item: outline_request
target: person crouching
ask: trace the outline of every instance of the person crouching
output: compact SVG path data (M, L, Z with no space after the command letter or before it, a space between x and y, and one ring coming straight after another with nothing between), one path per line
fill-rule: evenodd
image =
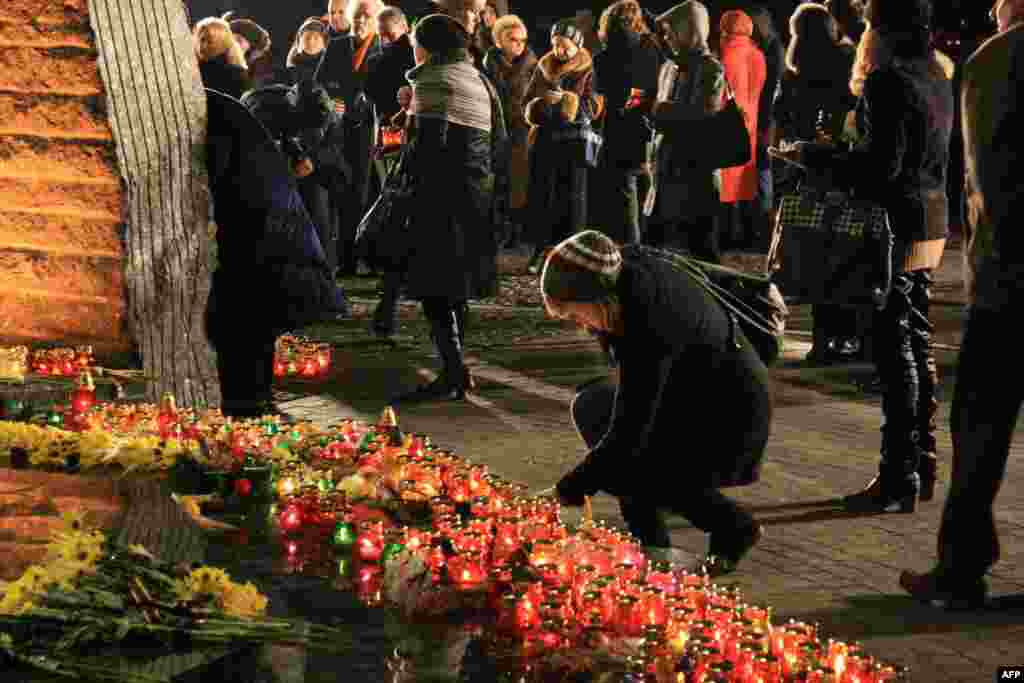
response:
M759 539L763 530L753 517L720 491L724 487L748 485L757 481L770 429L771 405L766 368L734 319L690 274L673 263L669 253L634 244L619 249L611 239L596 231L583 231L558 244L547 257L540 280L545 309L552 317L568 319L602 339L619 367L618 384L607 381L592 383L579 390L571 406L572 420L590 452L583 462L562 478L555 489L563 505L577 506L600 489L618 497L627 528L643 545L666 549L672 544L662 512L676 512L710 535L709 552L697 568L714 577L730 573Z

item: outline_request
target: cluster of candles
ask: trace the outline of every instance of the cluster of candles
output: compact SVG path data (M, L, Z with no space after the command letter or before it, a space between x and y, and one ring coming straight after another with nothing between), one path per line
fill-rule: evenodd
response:
M495 619L489 642L538 669L537 662L554 653L590 650L628 652L626 680L641 681L760 683L877 683L903 679L905 673L877 662L857 645L819 638L816 626L795 622L773 626L770 608L747 603L737 587L711 584L705 575L690 573L666 562L651 562L632 537L590 520L574 533L561 523L559 504L551 499L526 497L522 488L498 479L485 468L432 445L424 435L402 436L392 418L375 427L348 421L334 429L332 438L315 450L315 462L284 469L277 481L277 520L288 557L297 557L310 538L340 553L339 568L354 575L355 591L369 605L381 604L386 560L406 550L419 554L439 589L485 598ZM364 504L353 504L332 478L333 466L377 477L391 494L420 507L430 521L419 528L396 525L389 514Z
M314 378L326 376L330 369L332 361L332 351L330 345L311 341L305 338L292 335L285 335L277 339L273 372L276 377L298 376L308 378Z
M31 353L30 364L32 372L41 375L68 377L76 377L93 366L94 362L93 349L89 345L75 348L45 349L35 350Z
M12 380L21 382L24 381L28 368L29 349L24 346L18 346L16 347L0 347L0 380Z

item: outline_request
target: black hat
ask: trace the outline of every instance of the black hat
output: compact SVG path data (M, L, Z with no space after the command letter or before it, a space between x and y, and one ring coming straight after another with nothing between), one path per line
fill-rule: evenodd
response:
M468 49L473 39L460 22L445 14L431 14L418 21L413 33L416 44L432 54L445 54L461 49Z
M564 19L555 23L551 30L551 38L558 37L563 37L573 42L579 47L583 47L585 41L583 33L575 24L572 20Z

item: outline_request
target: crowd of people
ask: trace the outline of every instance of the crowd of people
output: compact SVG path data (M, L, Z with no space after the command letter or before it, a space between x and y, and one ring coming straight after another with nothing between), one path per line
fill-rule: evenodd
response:
M570 505L601 489L619 496L629 529L649 546L670 544L658 510L671 508L711 534L710 572L729 573L761 536L758 524L718 490L755 481L769 432L771 409L764 365L712 298L671 266L668 248L717 264L723 248L763 246L770 237L779 192L821 182L884 206L894 235L893 287L878 304L871 326L884 403L879 474L866 488L843 499L852 512L910 511L933 497L937 479L936 376L929 318L931 274L942 258L950 227L949 169L956 103L951 59L933 48L932 0L834 0L802 3L787 20L758 5L723 12L713 36L710 12L699 0L688 0L656 16L635 0L613 1L598 21L599 50L588 50L586 34L571 18L555 22L546 45L531 49L527 24L490 0L434 0L437 11L413 25L400 9L374 0L329 0L325 15L302 22L283 71L264 64L271 38L252 19L206 18L195 25L196 52L206 88L239 101L267 128L283 153L322 248L321 258L330 276L356 273L355 228L385 181L379 131L398 125L403 131L403 167L414 180L406 268L386 274L372 329L381 336L393 333L399 295L421 301L443 368L437 379L401 397L407 400L461 399L474 385L463 360L467 302L495 293L499 249L529 245L548 313L574 321L600 337L619 363L619 385L590 385L577 396L572 415L591 453L557 488ZM1018 125L1024 0L999 0L991 12L1001 34L984 45L966 65L962 98L967 187L967 244L974 296L954 400L952 486L941 533L939 566L927 575L904 575L904 586L918 597L975 602L984 594L983 574L999 555L991 510L1022 398L1018 391L997 402L984 389L1002 367L998 329L1016 308L1021 279L1010 224L1021 194L1010 164L1021 145ZM635 481L612 463L626 452L665 459L678 410L713 429L726 413L737 418L728 444L716 430L716 463L691 463L686 492ZM721 112L730 99L742 110L751 146L747 163L722 169L694 163L700 149L723 141L686 136L687 124ZM814 356L841 353L863 333L850 310L819 306ZM794 141L792 156L803 170L779 169L766 152L783 140ZM263 330L259 362L265 364L271 330ZM240 376L237 358L228 374Z

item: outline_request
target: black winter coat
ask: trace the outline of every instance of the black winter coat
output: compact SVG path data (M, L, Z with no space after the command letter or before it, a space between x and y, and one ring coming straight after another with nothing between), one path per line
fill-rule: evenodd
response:
M258 121L240 103L208 89L207 160L217 228L218 263L208 304L208 332L214 344L228 343L255 330L277 334L305 325L345 308L344 298L328 267L318 235L301 200L287 162Z
M513 62L509 64L500 48L493 48L486 53L483 72L488 76L500 95L509 135L512 145L526 144L529 125L525 116L526 94L538 62L536 55L530 48L526 48L521 56Z
M494 207L494 177L492 166L493 151L505 146L506 134L502 124L492 133L438 119L413 117L410 122L408 143L403 161L416 182L409 229L410 249L407 276L407 295L413 299L438 298L457 301L490 297L496 292L498 240L497 229L492 214ZM500 104L495 92L492 96L492 120L500 120Z
M859 197L876 201L888 210L891 227L898 245L946 238L948 234L947 171L955 105L951 81L931 68L929 59L907 61L899 60L868 75L860 105L861 143L848 153L811 152L806 160L811 166L832 168L837 184L854 190Z
M852 94L849 86L855 54L852 46L843 44L830 54L822 56L819 63L802 66L799 74L787 70L782 77L780 97L775 106L775 116L782 138L790 141L815 139L819 112L824 112L826 129L837 143L841 138L846 116L857 105L857 97Z
M199 64L201 78L204 88L222 92L239 100L245 92L250 89L251 83L248 70L243 67L229 63L222 56Z
M633 88L644 90L652 98L656 96L661 58L656 45L649 36L641 37L614 31L609 37L606 49L594 57L595 82L598 93L605 97L606 117L604 127L604 163L625 169L636 169L648 161L648 146L652 139L652 132L641 113L623 110Z
M653 250L633 245L623 248L623 268L615 289L622 307L624 334L606 338L619 367L619 382L611 425L606 435L569 477L575 487L590 495L599 490L626 497L642 495L656 502L684 495L687 488L712 488L747 485L757 481L770 430L771 406L767 369L740 329L735 331L724 309L692 277L660 259ZM734 348L738 337L741 349Z
M415 66L414 52L409 35L405 34L393 43L383 48L382 52L369 63L365 86L365 94L373 105L378 122L384 125L390 125L390 119L401 110L397 100L397 94L400 88L409 85L405 74Z

